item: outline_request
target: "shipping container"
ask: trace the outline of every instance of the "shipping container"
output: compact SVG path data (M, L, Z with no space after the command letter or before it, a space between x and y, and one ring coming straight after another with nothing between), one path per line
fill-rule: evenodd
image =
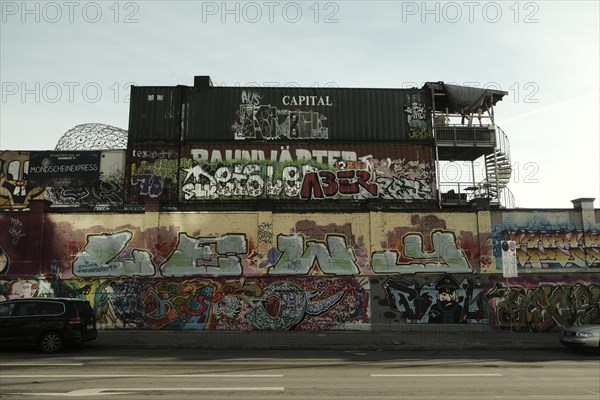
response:
M186 88L182 86L166 87L145 87L131 86L130 110L129 119L129 143L136 143L152 142L173 143L179 143L180 139L180 131L182 120L182 96L184 95Z
M236 143L210 143L185 145L182 149L180 164L180 202L247 200L308 200L324 201L380 199L411 203L436 200L436 195L433 150L431 146L423 144L389 144L313 142L309 143L257 143L240 142Z
M186 143L213 141L268 141L399 142L432 141L430 91L421 89L364 89L330 88L262 87L214 87L198 88L188 87L185 91L182 140Z

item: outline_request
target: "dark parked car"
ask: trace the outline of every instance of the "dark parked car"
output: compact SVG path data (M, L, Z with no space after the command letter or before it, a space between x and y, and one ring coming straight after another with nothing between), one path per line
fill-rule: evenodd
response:
M25 299L17 299L0 302L0 344L36 344L43 353L53 353L61 351L65 345L76 346L95 339L97 335L95 316L89 302L84 300L60 298L29 298Z

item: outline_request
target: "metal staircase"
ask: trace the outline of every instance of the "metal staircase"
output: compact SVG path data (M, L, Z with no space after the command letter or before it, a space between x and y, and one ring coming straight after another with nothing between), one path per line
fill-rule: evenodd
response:
M496 125L498 144L499 146L494 149L494 152L485 156L485 165L486 179L480 183L480 187L485 188L490 199L490 204L511 208L514 207L514 198L507 185L510 181L512 173L512 167L510 155L510 146L508 138L504 132Z

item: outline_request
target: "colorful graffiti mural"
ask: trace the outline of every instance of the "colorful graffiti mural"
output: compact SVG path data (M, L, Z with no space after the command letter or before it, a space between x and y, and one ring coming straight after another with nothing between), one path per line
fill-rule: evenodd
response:
M502 269L500 243L505 240L515 241L517 263L519 271L529 271L554 270L587 271L600 268L600 226L597 211L594 218L594 210L590 210L590 215L586 217L581 214L571 215L565 212L552 212L548 211L499 213L494 217L492 231L494 246L494 255L497 261L496 269Z
M263 220L257 221L255 212L198 214L198 219L187 213L160 214L148 219L142 214L130 215L128 225L118 224L123 219L108 214L105 219L107 226L101 225L103 218L91 216L87 218L65 215L55 218L49 213L42 221L33 214L0 214L5 230L0 231L6 271L9 259L17 271L24 265L36 266L19 257L29 257L28 243L40 243L42 258L37 263L37 269L25 273L47 274L52 262L57 262L67 278L146 277L230 277L253 276L356 276L413 274L422 272L435 273L473 273L479 269L478 261L487 250L473 252L473 235L462 230L459 237L454 230L440 227L448 225L440 219L429 227L405 226L406 221L416 221L414 217L398 219L397 224L390 224L387 231L382 230L380 240L372 242L366 240L370 236L368 229L379 217L372 221L369 214L318 216L299 218L293 214L277 215L268 213ZM280 224L286 221L294 222L286 228ZM226 226L234 229L229 232L221 231Z
M43 256L37 263L37 268L24 273L46 274L55 259L67 278L138 277L230 277L253 276L356 276L413 274L422 272L435 273L472 273L479 270L478 262L488 251L473 243L473 235L463 230L459 236L441 220L430 226L415 227L403 225L416 218L402 218L388 227L374 243L365 239L374 237L367 231L379 218L372 220L369 214L318 216L298 219L294 214L277 215L268 213L258 222L254 212L241 213L215 213L198 215L198 220L185 213L157 214L149 220L144 214L130 214L128 225L118 224L123 219L108 214L105 219L107 226L101 226L102 218L63 215L55 218L49 213L42 221L33 214L0 214L0 220L7 229L1 231L3 255L6 260L4 270L8 270L8 259L17 272L23 265L36 266L20 257L29 257L28 243L38 243ZM222 232L224 225L234 229L230 232ZM294 222L286 228L280 224L285 221Z
M574 325L580 325L594 323L600 323L600 283L597 278L588 282L580 281L571 284L558 282L547 283L541 282L533 282L527 279L523 279L508 283L498 281L485 295L491 304L493 312L495 325L503 329L511 329L515 331L538 332L544 332L551 331L556 328L564 328Z
M6 151L0 152L0 208L15 210L27 208L32 200L45 200L53 207L83 209L98 211L119 210L123 208L124 190L124 151L118 150L100 152L99 172L100 180L92 186L56 185L41 186L33 184L30 180L30 152L16 152ZM55 154L52 152L37 152L43 154ZM78 154L74 150L72 154Z
M460 213L370 212L342 213L203 212L131 212L125 221L121 213L84 213L0 212L0 300L18 297L51 296L84 298L92 301L101 325L105 329L274 330L370 329L373 324L475 324L522 332L552 332L568 326L600 320L600 276L594 273L592 260L598 238L594 230L548 230L546 234L499 229L492 237L490 214L477 211ZM496 271L493 241L502 236L527 246L529 252L536 242L548 248L559 243L561 249L571 251L570 263L585 256L590 267L569 267L561 261L560 268L520 268L519 277L504 281Z
M459 282L452 275L444 274L434 282L422 282L418 280L398 279L389 279L382 284L387 296L387 301L391 309L399 312L402 320L408 323L442 323L446 324L471 323L488 324L488 318L482 285L478 282L471 278L464 278Z
M243 265L255 264L257 260L249 260L250 249L246 235L242 233L234 233L216 236L194 237L182 232L178 236L177 244L171 253L160 263L160 273L167 277L202 276L232 276L253 275ZM307 275L311 272L328 275L352 276L364 274L353 250L349 247L345 235L328 234L324 240L307 240L303 234L296 233L289 235L278 234L276 247L270 249L267 264L261 263L262 268L268 268L268 275ZM409 234L404 237L402 258L396 250L386 250L372 253L371 261L372 272L380 274L411 274L421 272L445 272L468 273L474 271L464 253L458 246L453 231L437 231L432 233L433 251L425 251L421 234ZM87 234L85 245L77 254L72 264L73 274L80 277L135 276L154 276L157 270L151 253L147 250L127 247L133 236L129 230L112 233Z
M93 306L100 327L106 329L123 328L146 329L203 330L211 329L232 330L299 330L344 329L351 325L362 325L368 328L369 318L368 280L362 279L291 278L284 280L260 279L228 280L194 279L94 280L88 283L85 288L78 287L82 282L68 280L63 283L72 289L69 297L87 298ZM57 295L50 280L41 278L34 280L0 281L0 300L23 297L41 297Z
M506 229L499 232L498 237L507 238L504 240L513 240L516 244L517 262L519 268L555 269L560 268L600 268L600 231L594 230L584 231L580 229L524 229Z
M248 199L265 197L277 199L359 199L380 198L398 200L433 200L432 172L428 165L423 163L405 164L404 160L388 160L383 163L370 164L372 160L362 163L340 161L336 168L305 161L291 161L283 163L273 163L269 161L258 161L250 163L220 161L209 163L200 163L182 160L181 201L225 199ZM346 165L358 166L362 164L365 169L346 169Z
M300 144L281 146L262 144L231 147L222 144L207 147L166 145L161 147L153 145L133 145L127 152L119 150L101 151L99 182L93 186L61 185L38 186L28 181L30 152L0 152L0 209L25 209L32 199L47 200L51 207L100 211L120 210L144 201L159 201L165 204L187 203L197 201L241 199L252 200L263 198L282 200L290 199L315 200L351 199L356 200L377 198L412 202L416 200L435 201L434 167L431 147L415 145L390 145L383 147L368 145L343 145L325 144L317 148ZM56 152L43 152L52 155Z
M489 324L498 328L520 332L550 332L576 325L600 323L600 277L590 275L569 279L563 278L548 282L552 278L528 277L507 280L495 275L473 277L445 274L437 277L391 278L383 282L382 287L386 297L378 303L382 306L388 306L390 311L382 311L384 319L400 320L406 323Z

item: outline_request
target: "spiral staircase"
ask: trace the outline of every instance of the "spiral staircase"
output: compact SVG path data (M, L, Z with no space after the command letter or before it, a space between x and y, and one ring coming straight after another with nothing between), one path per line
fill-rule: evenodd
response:
M511 179L512 169L509 140L505 133L496 125L490 124L481 126L466 126L454 125L436 126L436 143L439 159L443 162L451 162L459 160L470 161L473 172L469 171L465 174L472 179L451 182L439 181L442 205L451 206L467 205L481 200L484 204L489 202L490 207L514 208L514 196L507 186ZM475 165L480 165L481 171L475 172Z
M510 155L510 146L508 138L504 132L496 125L497 135L497 142L498 146L494 148L493 152L484 156L486 178L479 184L482 189L490 199L490 204L508 208L514 208L514 198L507 185L510 181L512 174L512 167Z
M431 91L433 137L436 156L439 207L460 207L465 206L514 208L514 198L507 186L511 179L512 171L509 140L506 135L496 124L494 114L494 105L509 93L505 91L448 84L441 82L427 82L424 87ZM446 174L445 171L457 171L457 174ZM470 163L470 169L461 163Z

